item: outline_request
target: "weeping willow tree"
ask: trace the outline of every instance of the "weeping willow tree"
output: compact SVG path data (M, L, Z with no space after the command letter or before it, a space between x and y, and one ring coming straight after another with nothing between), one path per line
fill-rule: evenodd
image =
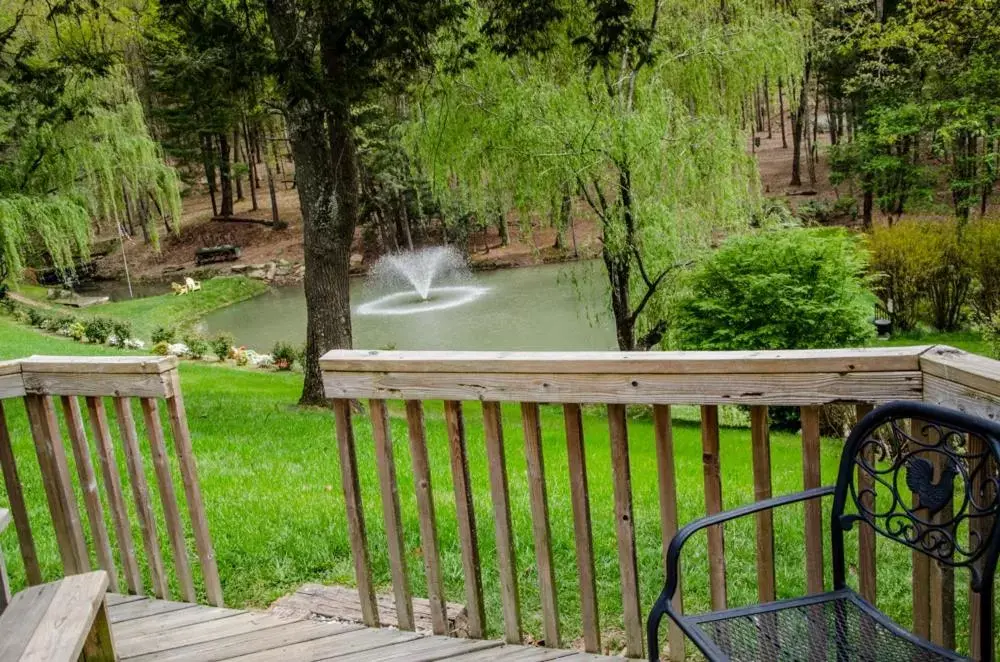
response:
M517 0L482 3L470 29L486 37L489 48L456 47L454 58L445 57L416 107L407 134L408 145L436 186L436 193L456 207L479 217L497 208L518 208L525 216L564 206L568 195L580 196L600 222L610 298L620 349L629 350L657 345L666 328L663 303L674 275L721 235L744 227L762 209L757 170L745 147L746 137L739 128L743 105L761 79L795 74L803 60L803 18L773 0L722 0L721 4L696 0Z
M52 24L38 22L29 11L31 5L21 5L19 12L1 12L0 49L0 284L17 278L28 261L51 265L62 271L70 270L78 259L87 259L94 230L116 230L126 217L150 202L161 216L178 218L180 213L179 179L173 169L164 163L158 144L150 138L142 108L121 67L79 63L65 55L57 57L41 32ZM147 228L155 240L156 228L153 222Z

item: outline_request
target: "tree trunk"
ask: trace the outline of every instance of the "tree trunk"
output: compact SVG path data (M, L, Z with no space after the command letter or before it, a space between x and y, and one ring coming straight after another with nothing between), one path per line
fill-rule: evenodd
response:
M506 216L503 209L502 205L498 205L495 216L501 247L507 247L510 243L510 239L509 228Z
M819 84L817 79L814 96L813 117L809 145L809 161L808 168L811 185L815 186L817 182L817 173L816 169L818 158L818 116L820 104Z
M240 150L240 134L239 129L235 129L233 136L233 156L234 168L237 168L242 161ZM244 201L244 194L241 175L237 171L234 175L237 201Z
M271 216L274 227L278 227L280 223L279 213L276 195L276 191L273 173L271 168L269 159L265 157L264 162L269 193L271 212Z
M799 105L793 114L793 150L792 173L790 185L795 186L801 186L801 164L802 138L808 136L808 118L809 114L808 93L809 77L811 65L811 54L807 53L805 67L800 87Z
M765 75L763 86L764 96L764 101L766 114L767 130L767 136L769 140L773 138L772 129L772 116L770 104L770 95L769 80L767 76Z
M779 123L781 131L782 144L782 148L787 149L788 146L786 132L786 122L784 102L784 93L782 80L779 76L778 83L779 111Z
M257 196L257 190L259 183L256 161L254 157L254 152L251 146L249 129L245 123L243 125L243 136L245 152L247 156L248 166L249 170L248 175L248 180L251 196L252 210L257 211L259 207Z
M869 177L862 182L863 188L862 228L867 232L871 231L873 227L873 211L874 197L871 188L872 184Z
M414 245L412 237L411 225L405 196L402 191L397 191L397 197L398 211L397 218L402 227L402 236L409 251L414 250Z
M220 133L218 136L219 171L220 177L221 199L221 207L220 212L221 216L227 217L233 215L233 199L232 176L228 139L225 133Z
M218 207L216 197L216 184L214 162L212 140L210 135L206 134L202 136L202 145L203 161L206 181L211 200L213 216L218 216Z

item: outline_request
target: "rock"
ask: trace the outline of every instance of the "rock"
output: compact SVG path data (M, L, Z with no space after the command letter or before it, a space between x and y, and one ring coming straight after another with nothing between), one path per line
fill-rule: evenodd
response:
M292 272L292 268L289 266L278 266L275 270L275 277L285 277L289 276Z
M267 266L268 266L267 263L263 263L259 264L255 264L248 267L252 270L266 270Z
M233 273L240 274L248 272L251 268L250 265L234 265L229 269Z
M290 262L286 259L279 259L276 264L280 267L287 267L291 266L291 262Z
M273 280L276 274L277 266L274 262L268 263L265 278L267 280Z
M253 279L264 280L266 276L265 271L261 269L254 269L248 272L248 277Z
M184 267L179 265L170 266L166 267L162 270L163 275L178 273L184 271Z

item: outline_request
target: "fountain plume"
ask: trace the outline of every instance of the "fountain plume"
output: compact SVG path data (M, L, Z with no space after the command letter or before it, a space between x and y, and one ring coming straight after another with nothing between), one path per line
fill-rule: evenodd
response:
M425 301L430 297L435 280L448 277L453 277L466 271L465 261L459 252L451 247L432 247L388 255L382 258L373 267L372 274L379 281L385 284L390 284L394 281L400 281L404 284L408 284L421 299Z

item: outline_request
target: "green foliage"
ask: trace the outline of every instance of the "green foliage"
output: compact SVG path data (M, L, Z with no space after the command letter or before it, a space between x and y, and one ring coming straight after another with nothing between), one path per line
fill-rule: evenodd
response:
M41 328L47 321L49 317L47 313L41 309L33 307L27 307L27 319L31 326Z
M132 322L128 320L117 320L113 322L112 333L115 337L118 345L123 346L125 342L134 338L135 334Z
M887 305L892 301L890 317L898 329L905 331L913 329L921 319L925 308L930 311L929 320L938 330L949 331L959 328L964 307L971 287L973 273L960 226L957 222L944 222L905 220L892 226L875 228L868 239L876 291Z
M232 334L227 333L223 333L216 336L211 342L211 348L213 353L220 361L224 361L229 357L233 350L235 339Z
M299 356L299 352L293 345L279 341L275 345L272 351L272 356L276 367L280 370L290 370Z
M1000 312L1000 220L992 219L979 219L971 222L965 230L962 252L968 262L974 280L970 301L977 318L981 320L994 320Z
M159 341L154 344L151 349L152 353L159 356L164 356L168 355L170 343L163 341Z
M865 345L873 339L874 331L871 321L873 299L867 287L865 253L854 238L837 229L786 229L734 237L725 241L716 252L694 268L673 305L671 344L680 349L721 350L806 349Z
M177 334L176 328L168 327L158 327L152 331L151 338L152 342L156 344L162 343L171 344L176 342Z
M84 320L84 334L89 343L102 344L106 343L114 328L114 321L104 317L95 317Z
M840 223L852 223L857 219L858 211L856 199L850 196L845 196L832 201L828 200L811 200L797 207L797 215L807 224L829 225Z
M67 335L77 342L82 342L86 336L86 327L84 323L80 321L75 321L69 327Z
M183 337L182 341L188 348L187 356L193 359L200 359L204 357L209 348L208 343L202 335L196 332L190 332Z

